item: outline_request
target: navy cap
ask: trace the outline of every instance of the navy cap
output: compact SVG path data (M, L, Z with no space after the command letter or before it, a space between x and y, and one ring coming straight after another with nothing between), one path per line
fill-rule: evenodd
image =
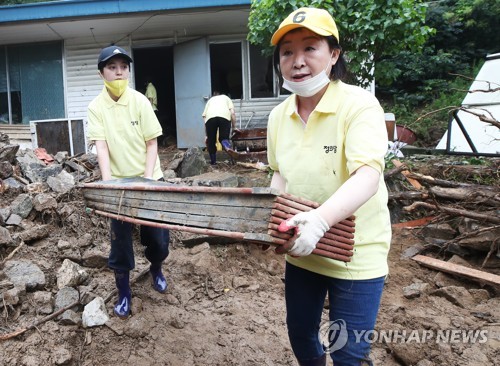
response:
M129 61L129 62L133 62L133 60L123 48L116 46L108 46L110 47L103 48L100 53L98 59L98 68L101 68L102 64L106 62L113 57L119 55L123 57Z

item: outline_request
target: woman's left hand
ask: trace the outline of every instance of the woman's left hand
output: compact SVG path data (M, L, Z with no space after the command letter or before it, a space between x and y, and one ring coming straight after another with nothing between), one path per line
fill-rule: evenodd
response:
M287 253L294 256L306 256L311 254L319 241L330 228L328 224L322 216L315 210L312 210L307 212L302 212L285 221L281 222L278 228L278 231L283 232L289 231L290 229L295 228L296 235L290 239L295 241L294 242L293 246ZM276 252L280 252L278 247Z

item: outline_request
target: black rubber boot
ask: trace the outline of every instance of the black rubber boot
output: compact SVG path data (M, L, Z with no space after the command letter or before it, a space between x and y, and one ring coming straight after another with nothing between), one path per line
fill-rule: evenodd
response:
M129 281L129 271L125 271L115 270L115 280L116 286L118 290L118 300L114 307L114 312L118 317L122 318L126 318L130 315L131 303L131 291Z
M323 354L323 355L317 358L313 359L300 361L300 359L298 362L300 366L326 366L326 353Z
M161 270L161 263L157 264L151 264L150 268L150 272L153 280L153 288L160 293L165 293L167 289L168 285L166 280Z
M216 153L211 154L213 153L209 154L210 158L210 163L211 165L215 165L216 163Z

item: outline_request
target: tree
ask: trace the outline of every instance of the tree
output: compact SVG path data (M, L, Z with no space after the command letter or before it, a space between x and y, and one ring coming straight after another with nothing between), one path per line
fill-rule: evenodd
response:
M281 21L292 11L303 6L322 8L330 12L336 21L340 36L340 43L349 61L349 68L351 72L362 85L373 79L373 66L382 56L395 55L404 50L417 53L421 51L423 45L433 30L425 24L426 5L421 0L365 0L361 2L354 0L292 0L288 1L266 0L253 0L251 6L248 39L252 44L262 47L265 54L270 55L272 51L270 40L273 33L278 27Z

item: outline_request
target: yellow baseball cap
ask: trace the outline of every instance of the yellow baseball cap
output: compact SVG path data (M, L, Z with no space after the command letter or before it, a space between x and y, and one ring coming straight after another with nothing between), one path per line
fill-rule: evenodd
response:
M291 13L280 25L277 31L273 35L271 39L271 45L277 45L282 37L288 32L294 29L302 27L308 28L309 30L322 36L334 36L340 42L338 29L333 18L326 10L322 9L302 7Z

